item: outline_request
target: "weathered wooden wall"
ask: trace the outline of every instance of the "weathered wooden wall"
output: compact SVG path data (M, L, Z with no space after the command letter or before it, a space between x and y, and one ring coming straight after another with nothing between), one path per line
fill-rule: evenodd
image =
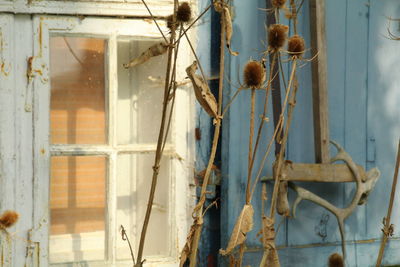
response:
M397 142L400 135L400 75L399 54L400 43L387 39L388 16L400 18L400 4L396 1L326 0L326 18L328 66L329 120L331 138L343 145L356 162L367 169L378 167L381 172L381 177L365 206L361 206L346 220L347 249L348 253L347 262L348 266L374 266L378 253L381 234L382 220L386 213L393 173ZM311 203L302 202L297 210L298 218L283 220L278 235L279 252L282 266L326 266L327 259L332 252L340 252L340 237L335 217L327 211ZM222 194L221 246L225 246L244 201L245 184L247 168L247 153L249 101L249 92L244 92L232 106L228 118L224 123L222 154L223 169ZM266 37L264 28L265 16L258 8L265 7L265 0L234 1L235 18L234 25L233 49L241 50L241 55L230 60L230 78L233 84L238 84L237 74L249 58L259 59L263 41ZM311 68L308 64L299 70L300 88L288 145L287 158L293 162L313 163L314 159L311 90ZM351 184L306 184L307 188L340 206L346 205L352 198L355 186ZM255 235L260 227L260 191L253 200L253 204L256 208L254 229L248 236L245 264L257 266L261 256L261 245ZM389 242L383 264L400 264L399 246L399 234L396 230L394 239ZM299 33L303 35L309 45L309 22L308 1L305 1L300 18ZM397 195L393 219L395 226L400 224L399 210L400 194ZM264 141L268 141L273 127L271 118ZM398 22L393 22L391 27L395 34L400 34ZM271 159L265 170L265 175L271 176ZM236 89L232 86L227 95L232 95ZM259 102L259 114L263 99L260 93ZM222 259L219 266L225 266L227 262ZM294 196L294 192L289 192L291 202Z
M34 260L36 244L27 242L29 231L33 227L32 222L33 197L32 192L33 168L33 129L32 125L33 115L28 106L31 102L32 93L27 89L28 81L26 76L21 76L18 80L14 76L16 72L27 72L27 58L32 55L33 42L31 20L29 16L21 15L17 16L2 14L0 20L0 31L1 43L0 56L3 68L0 74L0 147L0 206L2 210L7 209L19 210L20 216L19 223L10 231L18 233L19 238L6 237L2 232L0 254L7 252L8 254L0 256L3 261L0 266L10 266L12 261L13 266L32 266ZM26 257L15 257L17 251L26 253ZM13 45L14 40L18 40L17 45Z

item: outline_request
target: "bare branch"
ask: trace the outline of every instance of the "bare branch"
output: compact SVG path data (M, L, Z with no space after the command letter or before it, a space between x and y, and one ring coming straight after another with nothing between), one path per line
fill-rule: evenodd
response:
M148 6L144 0L141 0L145 6L149 13L151 17L155 23L165 42L168 43L168 40L167 39L163 33L160 27L155 19L155 18L152 13Z

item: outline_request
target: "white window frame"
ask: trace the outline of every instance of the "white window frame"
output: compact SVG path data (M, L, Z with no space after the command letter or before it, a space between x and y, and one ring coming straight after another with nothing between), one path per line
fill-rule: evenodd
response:
M36 14L56 14L85 15L108 16L130 16L145 17L149 15L147 10L140 0L82 0L78 1L70 0L0 0L0 12L6 12ZM173 0L146 0L147 3L155 16L167 16L172 12L173 6Z
M50 157L63 155L108 155L109 165L109 177L116 177L116 150L123 153L132 152L144 153L156 151L155 145L118 145L116 141L116 108L118 79L117 70L117 37L131 37L156 40L161 37L155 25L147 20L135 20L100 18L87 18L82 20L76 17L50 16L35 16L33 20L34 30L34 56L32 62L33 86L33 96L34 162L33 217L34 227L30 234L30 240L39 244L39 266L49 266L49 205L50 173ZM115 129L108 132L108 140L113 141L106 145L50 145L50 93L49 68L50 64L49 49L49 40L52 35L64 35L86 37L97 37L107 39L108 71L106 75L106 87L108 91L108 99L106 105L108 112L108 129ZM170 255L165 258L156 257L148 259L146 266L177 266L179 262L179 254L186 240L186 234L191 223L190 214L194 200L191 188L193 174L194 150L194 127L195 101L190 86L184 85L177 89L176 96L175 109L171 134L171 145L166 146L164 154L170 156L172 169L170 201L172 226L170 238ZM117 266L132 265L131 261L120 262L116 260L116 239L120 237L116 223L116 184L114 179L107 179L108 194L106 208L107 212L106 227L105 264L98 262L94 266ZM177 78L181 80L185 78L184 69L191 64L192 59L189 47L186 42L182 42L179 51L180 55L177 64L178 73ZM165 25L161 20L160 24L165 32L167 32ZM137 230L141 231L141 224Z

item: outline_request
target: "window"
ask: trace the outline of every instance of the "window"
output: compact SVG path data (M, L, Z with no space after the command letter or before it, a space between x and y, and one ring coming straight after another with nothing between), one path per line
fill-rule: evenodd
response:
M37 17L38 39L33 66L34 72L40 74L34 83L35 95L34 101L36 146L40 152L36 154L35 193L35 215L38 227L46 226L43 236L43 249L48 250L50 264L59 266L69 262L85 262L85 266L114 266L123 261L130 262L129 246L119 237L119 225L125 225L135 249L138 243L147 202L159 126L163 92L163 77L165 73L166 55L155 58L135 68L125 69L122 65L140 54L160 38L154 25L144 21L104 19L86 19L51 17ZM188 133L192 131L193 97L186 86L177 91L177 99L171 131L162 160L158 185L145 247L146 258L157 265L176 263L189 225L188 216L189 175L191 171L192 149ZM190 64L189 51L184 45L179 53L187 53L178 64L185 66Z

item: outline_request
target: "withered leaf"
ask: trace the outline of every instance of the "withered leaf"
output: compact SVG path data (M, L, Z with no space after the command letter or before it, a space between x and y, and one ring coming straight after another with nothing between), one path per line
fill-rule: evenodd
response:
M272 219L266 216L263 216L262 219L262 242L264 246L264 247L268 247L270 245L271 241L273 241L275 237L274 222Z
M215 10L223 15L224 24L225 30L225 34L226 44L229 51L231 55L235 56L239 55L239 53L231 50L230 44L231 42L233 31L232 18L228 6L221 1L216 1L215 3L214 1L214 6Z
M192 242L193 242L195 232L198 227L202 224L202 220L198 218L196 218L193 223L189 231L185 245L181 253L179 266L182 267L185 263L189 257L191 253Z
M260 267L280 267L280 264L278 254L276 248L274 247L275 248L266 249L264 252L262 260L260 264Z
M266 216L262 216L262 241L264 248L264 252L262 260L260 264L260 267L280 267L279 259L277 251L274 243L275 237L274 220Z
M133 67L141 64L149 60L150 58L164 54L168 49L168 44L164 43L161 42L151 46L138 57L137 57L133 59L128 63L122 65L126 68L128 68Z
M184 265L190 254L191 248L191 244L193 240L195 229L194 225L192 225L189 232L185 245L181 253L180 259L180 263L179 266L181 267Z
M226 250L220 249L220 254L224 256L229 254L233 251L236 246L240 245L245 242L247 233L252 230L253 226L253 216L254 212L253 208L251 204L247 205L244 205L244 206L237 220L232 233L227 247Z
M225 23L226 39L227 47L231 55L235 56L239 55L239 53L231 50L230 44L231 42L233 31L232 21L229 9L225 5L224 10L224 17Z
M195 73L197 69L197 61L194 61L193 64L186 68L186 72L188 76L192 82L196 98L199 103L206 112L211 116L215 118L217 117L217 113L218 107L216 99L212 93L206 81L200 76L196 74Z

